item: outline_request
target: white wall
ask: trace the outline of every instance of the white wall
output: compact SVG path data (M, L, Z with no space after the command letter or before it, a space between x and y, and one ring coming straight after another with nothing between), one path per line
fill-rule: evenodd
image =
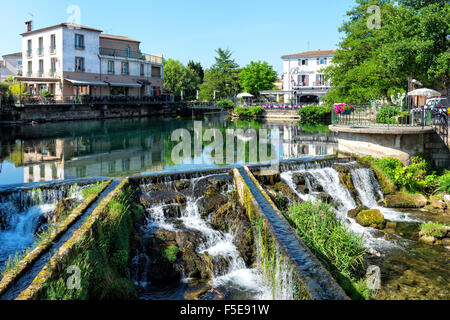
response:
M64 53L63 62L63 71L68 72L75 72L75 57L80 57L85 59L85 72L90 73L100 73L100 66L98 57L100 45L99 32L81 29L75 29L63 28L63 49ZM84 39L85 49L75 49L75 35L77 34L84 35Z
M37 76L39 69L39 60L43 60L44 64L44 76L48 76L51 68L51 58L57 58L56 68L57 76L61 75L62 62L63 58L62 43L63 43L62 38L63 36L62 27L49 30L30 35L25 35L22 39L22 51L23 71L23 75L27 77L28 69L28 62L31 61L33 62L33 75ZM51 39L51 35L56 35L56 50L55 54L50 54ZM43 44L44 54L42 57L38 55L39 41L39 37L43 37ZM30 38L32 41L32 57L30 60L27 55L28 45L28 41Z

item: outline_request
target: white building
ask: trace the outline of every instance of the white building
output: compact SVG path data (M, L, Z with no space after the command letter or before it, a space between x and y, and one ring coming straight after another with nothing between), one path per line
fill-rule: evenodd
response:
M54 94L57 99L68 98L82 94L93 96L128 95L139 97L146 95L158 95L162 90L163 65L162 56L153 56L144 54L140 50L140 42L126 37L106 35L100 30L84 26L65 23L32 31L31 22L27 22L27 30L22 35L22 44L23 76L16 78L27 85L26 91L33 95L38 95L44 90Z
M294 104L320 103L322 97L326 95L330 89L330 84L325 79L322 70L330 65L336 51L334 50L326 50L324 51L318 50L283 56L283 91L286 103L290 101Z
M0 61L0 82L4 81L11 76L18 76L22 75L22 53L20 52L18 53L8 54L3 56L3 61Z

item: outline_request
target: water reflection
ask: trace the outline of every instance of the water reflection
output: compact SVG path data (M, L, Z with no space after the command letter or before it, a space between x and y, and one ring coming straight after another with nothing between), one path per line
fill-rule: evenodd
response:
M172 148L178 143L171 141L172 132L182 127L194 133L194 121L200 120L191 118L187 119L148 118L140 119L53 123L34 125L7 127L1 128L0 163L0 185L36 182L91 177L119 177L144 172L171 169L189 169L196 167L188 161L178 166L171 159ZM279 159L287 159L334 154L337 150L337 144L333 134L310 126L306 129L294 123L262 123L254 121L230 121L225 114L208 115L201 119L204 129L216 128L224 133L228 129L268 129L269 133L272 129L278 129L280 133ZM203 151L209 143L204 142Z

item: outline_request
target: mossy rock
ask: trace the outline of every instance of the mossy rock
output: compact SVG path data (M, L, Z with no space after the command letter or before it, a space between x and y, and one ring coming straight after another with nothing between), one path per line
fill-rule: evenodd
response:
M306 179L304 175L299 173L296 173L293 178L294 182L297 186L302 186L306 185Z
M52 218L53 223L55 223L62 220L63 219L68 216L74 207L76 202L76 198L71 198L69 199L63 199L59 201L56 205L55 213L54 214Z
M281 176L279 171L273 170L263 170L253 173L255 177L261 184L265 185L272 186L281 181Z
M178 191L182 191L188 189L190 186L190 182L186 180L179 180L175 182L175 186Z
M198 208L200 213L202 217L206 217L210 215L212 213L216 211L222 206L228 202L228 201L227 197L217 192L219 191L214 187L209 187L206 192L205 196L198 201Z
M436 196L431 196L430 198L430 202L431 208L435 209L436 210L443 211L447 209L447 204L443 199L442 197Z
M351 218L355 219L357 216L361 211L366 211L371 209L365 206L359 206L356 208L348 211L347 215L350 219Z
M369 227L377 229L383 229L385 226L386 222L383 215L380 211L381 210L373 209L371 210L366 210L362 211L357 215L356 220L359 224L365 227Z
M380 202L386 207L389 208L424 208L427 204L427 199L423 195L419 194L396 193L392 195L387 195L383 201Z

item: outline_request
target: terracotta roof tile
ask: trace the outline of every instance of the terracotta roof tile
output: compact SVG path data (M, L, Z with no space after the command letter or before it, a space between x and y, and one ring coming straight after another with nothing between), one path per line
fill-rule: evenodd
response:
M287 55L282 56L282 59L285 59L295 57L317 56L328 55L333 55L338 51L336 50L318 50L316 51L309 51L295 54Z

